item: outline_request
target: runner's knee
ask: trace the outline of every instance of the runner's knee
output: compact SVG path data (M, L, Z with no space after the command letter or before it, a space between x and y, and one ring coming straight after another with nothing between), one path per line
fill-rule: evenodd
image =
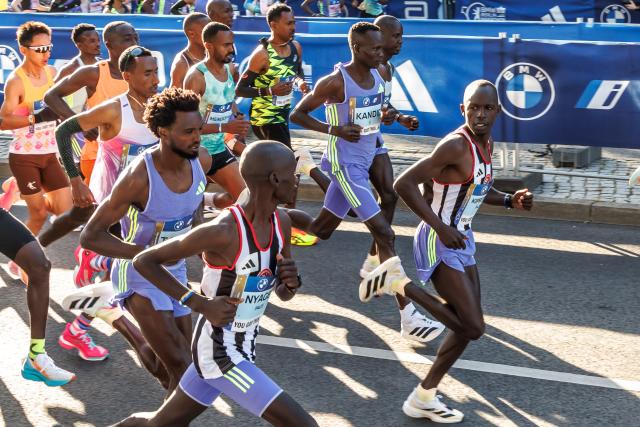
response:
M390 225L386 224L384 226L380 227L373 233L376 243L379 247L382 246L388 248L393 248L395 240L395 234L393 230Z
M466 328L465 333L466 337L471 340L477 340L481 338L485 331L486 327L485 323L483 319L478 319L480 320L475 320L469 323Z
M389 207L387 208L392 208L396 206L398 198L397 193L391 188L390 190L386 190L379 193L380 205L383 209Z

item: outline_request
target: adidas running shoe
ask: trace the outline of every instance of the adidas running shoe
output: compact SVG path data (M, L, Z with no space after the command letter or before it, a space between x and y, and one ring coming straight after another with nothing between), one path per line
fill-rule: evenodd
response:
M51 387L64 385L76 379L76 375L56 366L51 358L45 353L42 354L38 354L33 362L29 357L25 358L21 372L22 377L28 380L42 382Z
M463 413L455 409L449 407L440 401L441 396L437 395L430 402L423 402L418 397L415 388L405 401L402 408L403 412L408 416L414 418L426 418L436 423L458 423L462 421L464 417Z
M388 259L366 276L361 282L359 288L359 297L362 302L368 302L375 296L380 296L386 293L391 295L395 294L398 290L411 281L406 275L404 271L399 257L396 256Z
M80 248L80 250L76 255L78 261L78 265L74 270L73 278L76 287L82 287L103 280L106 276L106 270L97 270L91 266L91 262L98 254L89 250Z
M305 232L302 230L292 227L291 230L291 244L298 246L310 246L315 245L318 241L318 237Z
M439 322L428 318L416 309L414 310L407 320L401 322L401 336L406 339L425 343L433 340L439 336L445 329L445 326Z
M103 347L95 344L90 334L86 332L77 335L73 335L70 330L70 323L67 324L63 332L60 336L58 342L61 347L68 350L74 349L74 348L78 350L78 355L83 359L89 361L101 361L105 359L109 356L109 351Z
M372 255L368 254L360 270L360 278L364 278L376 268L380 265L379 257L376 255Z

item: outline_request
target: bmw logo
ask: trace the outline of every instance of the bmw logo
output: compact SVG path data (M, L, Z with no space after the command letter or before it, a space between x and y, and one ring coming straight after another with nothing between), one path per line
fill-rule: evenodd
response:
M533 120L543 116L553 105L555 98L555 88L549 75L545 70L534 64L521 62L510 65L501 71L495 83L503 110L510 117L519 120Z
M262 291L268 288L270 283L270 280L266 278L263 278L258 281L257 287L259 291Z
M184 226L184 221L180 220L175 223L174 228L176 230L181 230Z
M370 103L370 99L367 97L365 97L363 101L363 104L365 107L369 105Z
M16 51L12 47L5 45L0 45L0 93L4 93L4 86L11 72L15 70L20 63L20 58Z
M600 17L600 21L604 23L631 23L631 17L630 13L624 6L617 4L612 4L605 7L602 11Z

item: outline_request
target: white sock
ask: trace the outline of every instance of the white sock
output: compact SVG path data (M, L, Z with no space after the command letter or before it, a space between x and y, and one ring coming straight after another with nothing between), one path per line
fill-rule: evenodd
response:
M400 309L401 321L404 322L408 321L415 310L415 306L410 301L410 303L406 305L403 309Z
M436 388L426 389L420 384L416 387L416 395L419 400L426 403L431 401L435 398L437 389Z

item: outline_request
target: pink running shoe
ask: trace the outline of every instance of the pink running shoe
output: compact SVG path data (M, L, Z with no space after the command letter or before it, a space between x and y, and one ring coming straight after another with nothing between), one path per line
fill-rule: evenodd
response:
M74 349L74 348L78 350L78 355L83 359L89 361L101 361L105 359L109 356L109 351L103 347L95 344L88 331L78 335L73 335L70 330L70 323L67 323L63 332L60 336L58 342L61 347L68 350Z
M2 185L2 189L5 193L0 195L0 207L8 211L16 201L20 200L20 194L16 179L13 176L4 181Z
M104 279L107 271L94 269L91 265L91 260L98 256L95 252L85 249L80 248L78 255L77 253L78 263L78 267L75 268L73 277L75 285L80 288Z

